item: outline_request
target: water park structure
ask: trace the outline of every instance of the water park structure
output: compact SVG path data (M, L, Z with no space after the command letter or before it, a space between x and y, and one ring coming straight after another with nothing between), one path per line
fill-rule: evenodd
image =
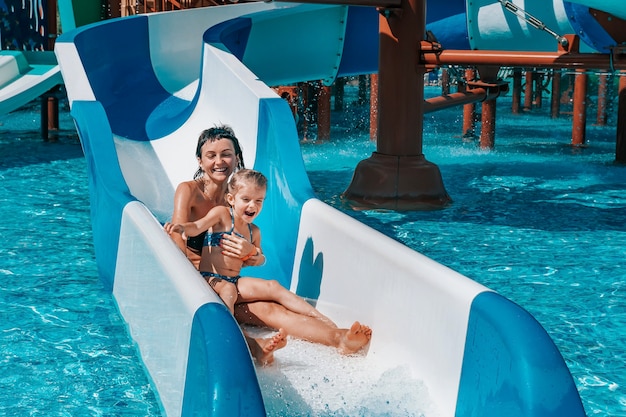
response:
M380 33L380 49L396 37L393 20L399 14L421 20L427 3L403 1L379 12L372 6L250 3L132 16L79 27L61 35L55 50L62 71L72 111L89 166L92 218L96 255L103 283L110 289L138 347L167 415L191 415L198 411L214 415L265 415L253 364L236 323L212 291L163 232L161 225L171 215L174 187L187 178L195 164L193 148L199 131L222 121L232 126L242 140L247 162L270 177L268 204L260 223L266 234L264 251L269 262L257 272L316 302L318 309L344 324L358 318L373 326L375 335L366 354L382 366L404 365L423 380L440 415L581 416L585 413L563 358L540 325L520 307L492 291L416 253L321 203L312 191L302 164L291 108L270 87L310 80L329 80L340 76L379 71L380 110L396 102L383 95L388 82L372 48L362 48L364 39L379 38L376 22L390 23ZM397 115L380 114L378 152L382 158L421 160L421 130L414 128L424 111L421 101L406 93L401 136L386 123ZM470 55L445 48L444 36L436 35L441 49L433 41L422 43L421 34L429 23L421 21L410 29L412 40L399 51L387 51L408 61L403 69L418 89L428 65L452 65ZM619 50L579 56L570 47L577 43L573 37L548 38L535 46L560 45L561 51L535 51L532 55L587 69L587 58L617 71L624 67ZM486 68L470 90L451 99L458 105L476 99L495 98L503 89L489 68L506 55L512 60L525 54L502 52L490 62L466 62ZM378 188L383 200L397 204L396 183L410 177L409 192L421 187L413 165ZM436 176L437 167L427 166L426 187L446 203L443 184ZM215 360L214 350L229 354L238 367L227 369ZM386 166L359 183L365 188L395 169ZM410 307L416 314L402 321L396 311ZM503 12L503 2L485 2L482 7ZM480 7L474 14L460 1L461 15L481 17ZM421 188L410 200L424 202ZM439 24L458 15L450 14L432 22ZM155 327L152 317L163 318ZM480 33L485 23L474 26Z

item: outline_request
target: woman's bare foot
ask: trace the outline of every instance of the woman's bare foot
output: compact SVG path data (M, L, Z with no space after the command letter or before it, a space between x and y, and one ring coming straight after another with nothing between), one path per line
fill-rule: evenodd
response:
M346 330L345 334L341 338L338 349L343 354L350 354L355 353L362 349L366 345L371 341L372 331L368 326L362 325L357 321L353 323L350 329Z
M284 347L287 343L287 334L283 329L279 329L279 332L268 338L259 338L253 339L248 336L248 343L253 356L260 365L265 366L271 365L274 361L274 351Z

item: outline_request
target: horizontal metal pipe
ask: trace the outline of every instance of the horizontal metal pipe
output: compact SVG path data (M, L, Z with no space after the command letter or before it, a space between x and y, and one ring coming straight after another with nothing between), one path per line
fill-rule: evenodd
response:
M441 50L439 51L424 51L421 60L421 64L430 65L479 65L504 67L565 68L586 69L626 70L626 55L615 55L612 60L610 54L593 54L545 52L522 52L486 50Z
M334 5L362 6L368 6L382 8L400 8L401 4L401 0L297 0L298 3L329 4ZM272 0L279 2L289 2L293 0Z
M424 113L428 113L452 107L479 102L490 99L493 99L499 96L501 91L498 89L476 88L463 92L459 92L447 95L444 95L424 100L424 104L423 109Z

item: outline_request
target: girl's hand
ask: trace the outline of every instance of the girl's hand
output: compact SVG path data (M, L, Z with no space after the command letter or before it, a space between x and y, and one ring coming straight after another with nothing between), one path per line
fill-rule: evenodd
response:
M166 233L170 234L175 233L184 234L184 229L181 225L177 224L173 224L169 222L166 222L163 227L166 232Z

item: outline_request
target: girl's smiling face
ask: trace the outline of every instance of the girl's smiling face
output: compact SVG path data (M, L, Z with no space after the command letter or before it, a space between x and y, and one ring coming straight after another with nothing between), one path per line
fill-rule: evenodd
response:
M262 209L266 193L266 187L261 187L252 183L245 183L240 185L234 194L230 193L227 194L227 201L233 208L236 217L243 219L247 223L252 223L254 219L258 216Z

